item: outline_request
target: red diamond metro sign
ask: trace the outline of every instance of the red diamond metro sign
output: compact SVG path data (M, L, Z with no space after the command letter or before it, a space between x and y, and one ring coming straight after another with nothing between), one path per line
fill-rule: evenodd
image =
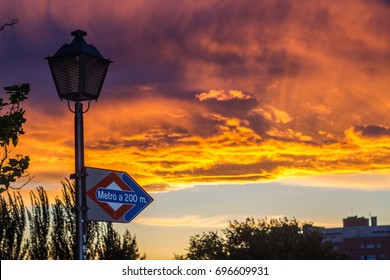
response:
M86 167L87 178L86 181L87 205L88 209L87 216L88 220L119 222L129 222L153 201L153 198L148 194L125 172Z

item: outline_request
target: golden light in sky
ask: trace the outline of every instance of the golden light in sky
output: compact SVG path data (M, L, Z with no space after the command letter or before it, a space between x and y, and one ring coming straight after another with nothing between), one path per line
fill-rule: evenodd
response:
M120 1L111 7L118 13L109 25L105 13L106 5L99 5L91 12L89 4L81 5L74 17L75 24L88 27L95 22L105 22L107 26L92 36L116 62L112 66L101 98L86 115L86 165L128 170L151 190L170 189L177 185L211 182L248 182L275 179L291 175L349 173L389 169L389 144L390 130L388 90L390 86L389 45L387 6L386 1L374 1L376 5L369 5L364 0L347 3L271 1L253 3L186 1L167 7L166 12L160 10L160 2L148 6L144 1L126 2ZM32 103L24 149L34 158L32 165L34 173L55 178L60 170L72 167L72 120L64 107L54 117ZM67 5L51 5L45 1L40 1L41 5L34 6L35 14L24 14L29 2L23 2L20 18L47 29L51 27L38 19L37 15L47 13L59 20L58 24L63 27L71 26L58 16L77 3L71 2ZM45 88L41 95L54 94L53 87ZM109 33L110 24L116 24L115 34ZM50 100L50 106L66 106Z
M150 193L173 193L196 185L258 184L281 181L304 186L327 186L339 189L356 189L368 191L389 191L390 151L390 16L390 4L387 0L325 1L114 1L67 1L61 2L16 0L5 3L0 11L0 19L19 18L18 24L0 34L1 85L5 86L20 81L32 83L32 91L27 107L26 132L17 151L31 157L31 171L37 184L56 184L74 170L73 115L67 110L67 104L58 100L48 67L42 58L53 53L62 43L71 41L70 32L80 28L88 32L87 42L96 45L103 55L114 61L109 70L100 98L85 115L85 162L87 166L127 171ZM188 217L199 217L198 213L187 213L176 222L185 224ZM176 219L169 217L163 220L171 225ZM339 181L335 179L339 174L349 179ZM144 221L156 221L153 216Z

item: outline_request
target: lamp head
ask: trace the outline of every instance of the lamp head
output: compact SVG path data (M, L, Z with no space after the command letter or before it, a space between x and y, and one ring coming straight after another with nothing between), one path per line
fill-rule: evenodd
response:
M83 37L87 35L86 31L76 30L71 33L74 37L73 41L69 44L65 44L52 56L47 58L57 91L60 98L65 100L78 102L90 100L98 100L109 65L112 61L105 59L93 45L86 43Z

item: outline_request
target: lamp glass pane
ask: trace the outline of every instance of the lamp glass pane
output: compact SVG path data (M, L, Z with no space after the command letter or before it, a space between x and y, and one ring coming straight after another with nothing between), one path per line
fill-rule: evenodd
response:
M89 97L93 99L97 99L99 97L100 93L105 77L108 67L108 63L104 60L89 56L85 56L85 75L84 94Z
M72 100L76 100L79 90L79 64L80 56L67 56L53 59L49 62L57 89L60 98Z

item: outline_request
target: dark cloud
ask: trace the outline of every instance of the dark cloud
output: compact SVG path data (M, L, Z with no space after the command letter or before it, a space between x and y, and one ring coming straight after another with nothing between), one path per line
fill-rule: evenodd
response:
M218 131L217 127L220 123L220 120L208 117L207 115L193 115L192 118L193 121L196 125L196 135L197 135L203 138L206 138L217 133L218 133Z
M275 124L267 120L263 117L256 115L249 115L245 118L249 121L249 127L259 135L263 138L266 137L267 137L267 132L270 128L274 126Z
M161 127L144 131L139 130L143 132L133 139L127 139L111 137L107 139L99 139L96 141L88 141L86 146L90 149L101 150L108 150L116 148L129 148L133 147L139 150L161 149L165 147L172 147L183 144L183 141L187 145L196 145L200 143L190 139L194 136L188 132L185 128L178 126L169 126L165 127L161 126ZM124 132L121 136L125 136Z
M360 133L364 137L381 137L385 136L390 137L390 128L389 128L382 126L373 125L370 125L366 126L354 126L354 131Z
M236 117L243 118L253 109L259 106L259 100L253 99L249 99L241 100L235 99L224 101L218 101L214 99L204 101L200 104L205 107L210 111L226 116L231 117ZM234 108L234 110L231 109Z
M232 180L237 181L244 181L249 179L252 180L271 179L272 177L271 173L280 163L267 161L265 161L258 163L249 164L231 163L221 164L217 164L210 166L206 169L200 168L190 170L158 171L158 173L161 177L165 177L182 178L191 177L191 174L200 178L202 178L202 181L213 181L217 180L228 181ZM241 172L245 169L245 175Z
M390 6L390 0L376 0L376 2L380 3L386 6Z
M284 49L278 50L274 50L267 48L263 48L262 53L256 58L257 62L264 65L266 70L269 75L274 76L294 76L298 75L301 71L301 64L296 56L290 54Z
M194 5L184 2L169 1L163 4L158 2L144 9L144 5L127 5L119 1L116 6L124 11L122 15L114 18L97 6L94 15L95 20L85 24L88 32L87 41L96 45L104 56L108 57L114 61L110 68L107 79L112 85L128 87L150 84L159 84L161 93L176 98L192 98L191 92L200 86L185 83L193 64L199 64L197 70L217 79L228 80L235 79L239 80L254 76L262 77L257 84L272 82L272 79L287 76L298 76L302 71L303 60L287 49L273 46L284 37L295 8L291 1L276 1L207 1ZM17 39L9 42L6 53L19 53L12 56L16 66L23 62L37 64L35 60L52 54L65 42L69 42L73 39L69 34L72 30L67 30L72 24L65 26L62 20L57 18L53 8L42 15L42 19L36 25L41 27L41 33L35 33L36 39L32 44L30 39L15 33ZM137 97L138 91L128 90L121 94L115 93L114 97ZM319 9L318 22L323 22L328 17L326 9ZM31 67L25 67L26 71L30 71L30 80L39 83L50 77L31 77ZM32 73L43 73L47 71L46 66L42 60L39 70ZM251 47L261 48L258 54L252 54ZM85 5L79 9L85 13ZM6 61L8 66L12 61ZM71 8L76 4L70 4Z
M174 84L184 78L189 63L203 63L207 65L214 65L214 73L209 74L227 78L248 76L253 70L248 63L252 60L249 49L254 41L265 46L272 41L278 40L277 32L267 33L269 26L282 25L288 18L291 8L291 3L284 1L274 1L260 2L248 4L230 1L211 1L189 7L187 2L167 4L163 8L158 4L148 7L147 12L134 13L131 17L118 19L107 26L98 26L104 30L109 28L115 30L115 38L111 38L112 32L104 32L108 42L112 41L117 43L110 44L107 50L117 65L113 65L113 72L120 76L121 80L133 85L149 82L154 83L167 83ZM270 74L279 75L296 73L300 67L296 60L291 60L284 50L279 53L270 52L270 57L261 59L268 65L264 66Z
M186 132L180 127L171 127L168 129L163 128L147 131L142 139L138 139L131 141L125 141L125 147L132 147L134 146L142 150L147 149L159 148L168 147L173 147L180 144L187 139L189 139L192 135ZM199 144L193 141L188 141L190 142L186 144L192 145Z

